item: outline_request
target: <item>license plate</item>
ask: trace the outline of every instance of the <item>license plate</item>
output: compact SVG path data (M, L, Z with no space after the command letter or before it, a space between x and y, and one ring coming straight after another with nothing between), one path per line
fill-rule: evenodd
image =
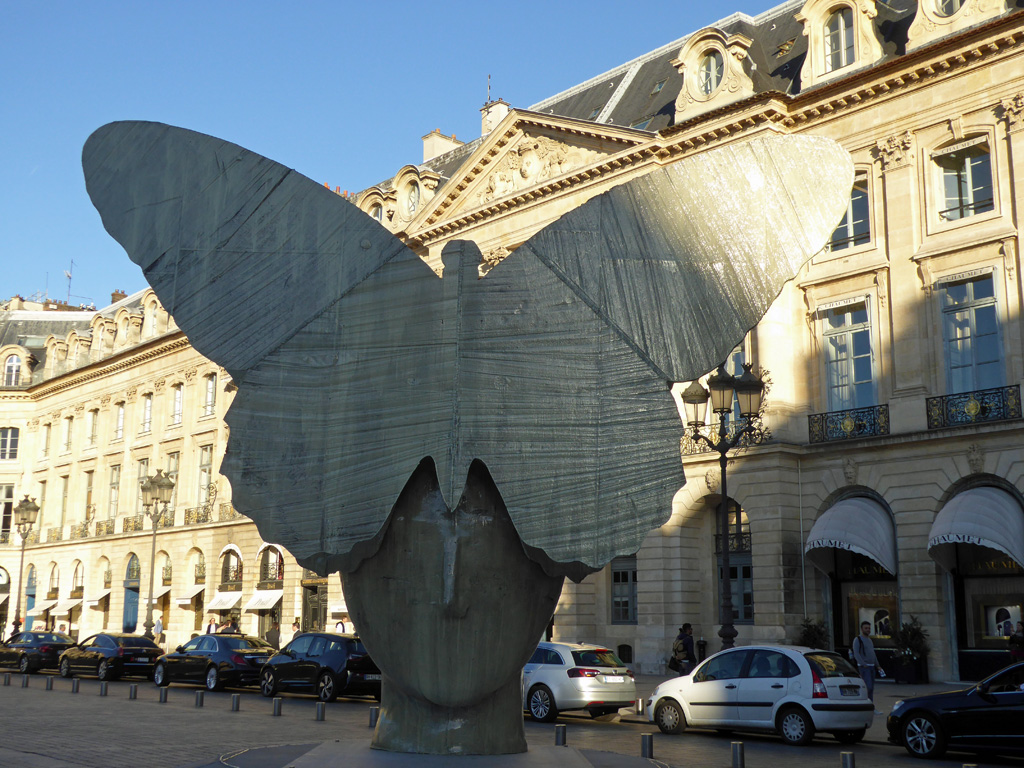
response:
M623 683L626 679L622 676L616 675L605 675L605 682L610 683Z
M858 686L841 686L840 688L842 696L854 696L858 695L860 690Z
M133 658L133 661L137 663L146 663L150 661L149 657L145 656L138 656Z
M368 674L364 676L364 679L372 681L377 681L381 680L381 674Z

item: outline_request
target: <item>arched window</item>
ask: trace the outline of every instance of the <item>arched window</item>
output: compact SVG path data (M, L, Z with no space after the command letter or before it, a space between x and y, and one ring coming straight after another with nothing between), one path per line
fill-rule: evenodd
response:
M162 565L161 569L163 586L169 586L172 582L173 569L172 562L167 554L164 552L162 559Z
M19 386L20 380L22 362L20 357L15 355L11 355L6 360L4 367L4 386Z
M384 218L383 206L379 204L376 204L371 207L370 212L371 217L377 221L382 223Z
M230 549L223 554L222 563L221 584L241 584L243 575L243 565L241 560L237 553Z
M698 84L700 92L705 95L709 95L717 89L722 80L724 68L724 61L720 52L714 49L709 51L702 57L698 72Z
M72 590L78 590L83 588L84 584L84 570L80 561L75 564L72 583Z
M831 14L826 22L825 37L825 72L831 72L853 63L854 59L854 35L852 10L846 6L838 9Z
M59 568L55 563L51 569L49 584L48 593L55 596L59 591L59 585L60 579Z
M260 581L282 581L284 565L282 554L277 548L272 546L265 548L261 556L260 569Z
M199 551L196 556L194 572L194 584L205 584L206 578L206 570L205 557L202 551Z
M950 17L957 13L963 5L963 0L938 0L936 8L938 15L942 17Z
M752 624L754 619L751 543L750 527L747 514L734 500L729 499L728 532L727 538L730 556L729 573L732 606L734 614L734 624ZM719 584L719 598L721 602L722 584L726 575L722 566L722 538L720 530L720 503L716 501L714 505L716 562Z
M126 568L125 577L126 580L136 580L140 578L141 572L139 559L136 555L131 554Z

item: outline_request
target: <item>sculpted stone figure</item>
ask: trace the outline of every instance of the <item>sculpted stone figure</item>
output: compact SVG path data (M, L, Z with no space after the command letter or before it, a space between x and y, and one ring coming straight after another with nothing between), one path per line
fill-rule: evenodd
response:
M384 675L382 710L372 745L392 751L489 754L525 751L519 673L547 624L566 576L579 580L619 555L637 552L646 533L668 520L673 495L684 482L677 449L681 426L669 386L712 370L756 322L802 263L822 247L847 207L853 172L849 157L833 141L816 137L767 135L655 168L590 200L529 239L479 279L481 255L473 242L453 241L444 248L441 278L368 214L298 173L223 140L156 123L128 122L106 125L91 136L82 155L87 188L108 232L124 246L196 349L228 370L239 389L227 417L231 437L221 471L231 480L234 506L255 521L264 539L286 546L301 564L320 573L341 571L350 614Z

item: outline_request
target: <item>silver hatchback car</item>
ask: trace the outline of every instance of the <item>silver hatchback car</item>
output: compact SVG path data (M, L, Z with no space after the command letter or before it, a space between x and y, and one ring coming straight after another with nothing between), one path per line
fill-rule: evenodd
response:
M594 717L615 713L621 708L635 703L636 692L633 672L608 648L586 644L542 642L523 669L524 709L528 710L533 719L543 722L550 722L556 719L560 711L584 709Z

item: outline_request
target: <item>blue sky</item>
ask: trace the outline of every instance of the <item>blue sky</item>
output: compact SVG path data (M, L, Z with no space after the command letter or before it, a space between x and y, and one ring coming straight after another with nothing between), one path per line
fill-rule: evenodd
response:
M85 192L80 163L81 146L92 131L111 120L138 119L165 122L221 137L285 164L317 181L357 192L394 174L402 165L422 160L422 136L435 128L466 141L477 138L490 73L493 96L521 109L738 11L755 15L779 4L770 0L732 0L727 5L663 1L562 3L523 0L510 6L486 2L293 2L103 2L6 0L0 9L0 70L5 74L0 96L0 143L4 159L0 185L0 298L46 293L50 298L68 300L69 282L64 275L74 261L70 302L108 304L111 290L135 291L145 286L143 275L105 231Z

